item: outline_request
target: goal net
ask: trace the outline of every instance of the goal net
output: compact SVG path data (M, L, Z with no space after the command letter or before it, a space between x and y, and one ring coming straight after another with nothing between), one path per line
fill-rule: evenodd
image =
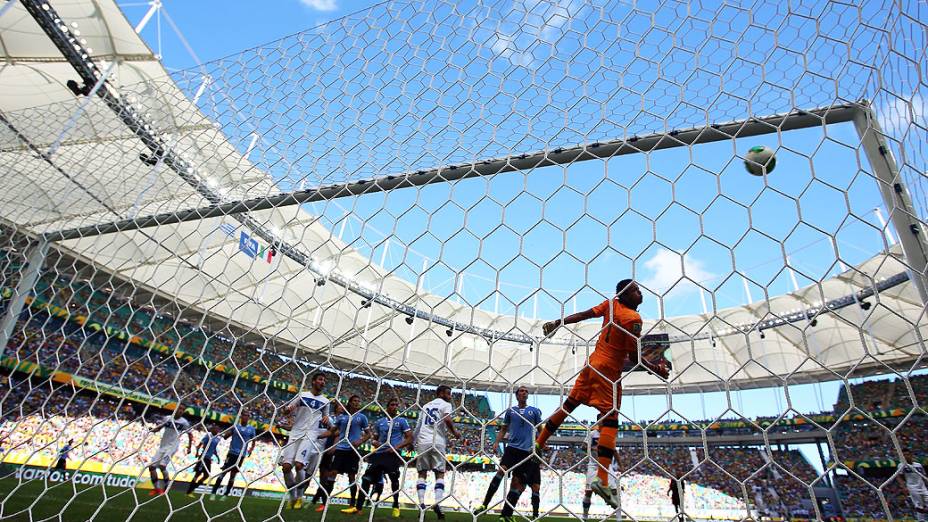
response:
M323 519L356 504L367 517L397 505L429 519L435 506L461 520L507 513L507 494L526 488L512 508L517 516L665 520L680 512L699 519L870 517L924 517L928 506L925 353L926 245L926 4L922 2L645 2L617 0L389 1L285 38L186 70L166 71L113 3L22 0L0 8L8 70L9 94L0 94L0 219L0 516L19 518L144 516L248 519L299 518L300 504L319 506ZM618 416L615 459L607 472L615 508L590 492L603 461L591 434L602 410L572 406L572 390L614 327L601 311L622 279L634 279L642 293L640 338L613 360L617 377L601 390ZM524 437L515 430L526 411L516 395L523 386L540 413ZM569 413L541 451L531 443L555 412ZM379 476L382 441L400 476ZM526 444L529 457L513 466L501 449ZM428 406L449 385L449 415ZM443 440L434 456L420 444L426 435ZM309 436L304 409L321 412ZM571 322L545 336L546 321Z

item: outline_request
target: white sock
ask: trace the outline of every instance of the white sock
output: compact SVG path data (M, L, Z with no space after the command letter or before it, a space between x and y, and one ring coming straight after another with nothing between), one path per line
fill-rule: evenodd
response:
M425 480L419 480L417 483L417 494L420 504L425 504L425 500L426 490L427 486Z
M301 498L306 490L306 485L303 481L305 480L306 476L305 470L301 469L296 471L295 478L296 493L296 498Z
M435 501L436 505L439 504L444 497L444 483L443 479L437 479L435 485Z
M293 500L296 498L295 495L296 493L293 488L295 481L294 475L292 470L283 471L284 483L287 488L290 499Z

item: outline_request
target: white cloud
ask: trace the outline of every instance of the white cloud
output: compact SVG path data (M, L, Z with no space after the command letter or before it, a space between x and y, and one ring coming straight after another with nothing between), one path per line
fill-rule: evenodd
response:
M696 293L699 289L692 281L702 282L713 279L717 276L706 269L703 262L695 259L690 255L684 255L662 248L651 258L644 262L644 268L651 275L641 280L642 284L653 292L663 295L673 286L672 294L676 297L690 293ZM689 279L680 281L685 276Z
M501 26L511 30L499 29L495 33L496 38L492 45L493 52L500 57L508 59L515 65L532 68L536 64L530 48L537 42L555 43L562 27L577 11L576 0L515 0L508 14L502 21Z
M299 0L302 4L312 9L319 11L334 11L338 9L337 0Z
M492 48L494 53L503 58L508 58L514 64L519 66L528 67L533 63L533 59L531 53L527 52L521 52L514 50L515 45L512 37L505 35L501 33L497 33L497 40L493 43Z
M920 94L915 94L905 99L893 97L891 102L882 104L875 108L877 115L877 119L884 133L899 139L908 132L911 136L912 132L924 132L928 127L928 100Z

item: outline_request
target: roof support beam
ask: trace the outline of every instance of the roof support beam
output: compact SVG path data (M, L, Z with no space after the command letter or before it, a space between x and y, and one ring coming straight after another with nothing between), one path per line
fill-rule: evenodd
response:
M9 339L13 332L16 324L25 305L27 296L33 292L42 270L47 255L49 243L42 238L38 238L30 247L26 254L26 267L18 282L11 299L0 322L0 358L2 358Z

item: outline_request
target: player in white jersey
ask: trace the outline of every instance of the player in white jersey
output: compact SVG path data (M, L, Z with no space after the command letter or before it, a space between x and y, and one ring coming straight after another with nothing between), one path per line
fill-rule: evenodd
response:
M322 394L326 381L326 375L320 372L313 375L310 390L299 394L284 407L286 412L291 415L292 422L287 444L282 448L278 461L282 469L285 484L288 488L289 500L288 507L299 509L302 505L302 492L305 488L307 462L318 463L318 454L322 451L319 438L328 422L329 399Z
M916 512L916 519L920 521L928 520L928 488L925 481L925 471L922 465L914 459L914 455L909 454L907 457L908 463L900 464L899 469L903 474L910 497Z
M436 398L425 405L420 413L416 428L415 450L417 454L416 461L416 467L418 472L417 493L421 511L426 510L425 495L427 488L427 478L429 470L435 473L435 503L433 509L440 519L444 519L444 515L440 507L440 503L444 496L444 476L446 468L446 456L448 437L449 432L455 439L460 436L452 421L451 416L453 409L451 402L452 397L451 388L445 385L440 385L436 391Z
M151 434L163 429L161 441L158 449L149 465L149 469L152 481L153 489L149 494L154 495L164 494L169 484L170 479L167 468L172 458L179 448L181 435L186 433L188 440L188 447L187 452L191 454L193 439L190 423L183 417L184 411L183 407L178 403L173 415L168 417L150 430ZM158 472L159 468L163 476L163 483L159 485Z
M295 454L292 464L293 468L293 479L294 483L289 494L288 508L299 509L303 507L303 496L318 469L324 450L325 443L324 439L334 432L331 418L327 414L308 431L301 442L294 444L295 449L289 450L286 446L282 451L282 459L284 451ZM325 487L325 483L319 483L321 487Z
M312 443L307 445L308 450L304 460L303 475L303 480L297 482L297 493L296 497L301 501L297 504L301 505L303 496L311 481L313 476L317 473L323 455L325 450L325 439L336 432L331 416L327 415L312 427L310 434L306 438ZM320 482L319 486L324 486Z
M582 503L583 513L583 518L587 520L592 502L592 496L593 492L592 485L593 481L597 478L599 466L598 459L593 455L599 443L599 425L597 424L592 426L586 438L587 452L586 487ZM608 488L615 492L617 488L618 464L616 460L613 460L610 468Z

